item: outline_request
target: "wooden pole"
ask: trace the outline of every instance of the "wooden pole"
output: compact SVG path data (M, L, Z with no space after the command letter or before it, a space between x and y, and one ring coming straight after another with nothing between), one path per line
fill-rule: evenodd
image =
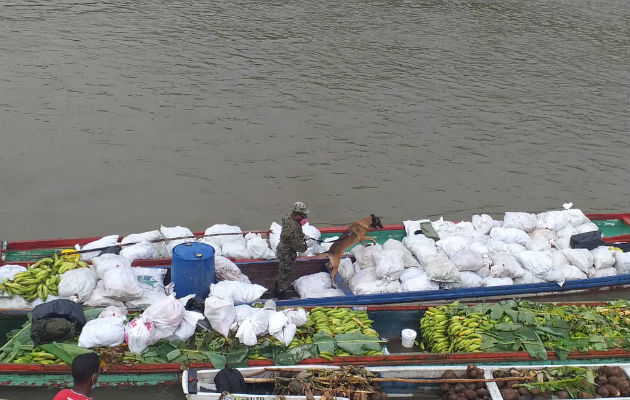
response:
M364 378L356 379L356 376L354 380L360 381L381 382L419 383L435 383L439 384L444 383L466 383L489 382L512 381L527 381L533 379L529 377L506 377L487 379L463 378L457 378L445 379L441 378L427 379L401 378L370 378L372 379ZM273 383L277 380L274 378L249 378L244 378L246 383ZM321 381L329 380L328 378L315 378ZM344 379L350 379L353 377L344 377Z

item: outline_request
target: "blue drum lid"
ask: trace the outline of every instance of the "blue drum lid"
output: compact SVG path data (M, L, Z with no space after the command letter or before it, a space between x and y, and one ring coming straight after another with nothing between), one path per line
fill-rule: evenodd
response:
M205 243L193 242L189 242L187 243L183 243L178 245L173 248L173 258L177 257L177 258L185 260L206 260L210 258L214 257L215 251L213 247Z

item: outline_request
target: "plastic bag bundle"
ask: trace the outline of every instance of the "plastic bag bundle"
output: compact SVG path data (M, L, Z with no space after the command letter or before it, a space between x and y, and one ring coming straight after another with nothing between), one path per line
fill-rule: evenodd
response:
M594 260L593 264L596 269L602 268L608 268L614 266L615 262L616 261L612 251L609 250L608 246L600 246L590 251L594 255Z
M153 247L157 258L170 258L171 255L167 247L165 242L160 239L164 239L164 238L159 230L154 230L141 233L130 234L121 239L122 244L132 243L149 242Z
M204 319L204 315L199 312L186 310L183 315L182 321L171 337L169 337L169 341L178 340L184 341L187 340L194 335L197 325L197 321Z
M83 306L96 307L110 306L125 307L124 303L121 301L107 296L107 290L105 289L103 281L99 280L96 285L91 294L89 298L83 302Z
M630 273L630 253L627 253L615 251L614 254L616 262L614 266L618 273L619 274L626 274Z
M525 231L520 229L509 227L493 227L490 232L490 239L503 242L507 244L516 243L516 244L525 245L530 241L530 238Z
M234 322L236 317L234 303L231 298L222 298L214 296L210 296L205 301L205 306L204 315L210 323L213 329L225 337L228 337L230 328Z
M357 265L361 268L373 267L373 255L383 250L381 244L374 244L376 245L364 246L358 245L351 250L351 254L355 257Z
M431 280L439 282L457 282L460 278L458 269L454 263L444 255L435 255L427 257L424 267L426 272Z
M118 266L121 267L131 267L131 261L128 259L120 255L107 253L92 259L92 263L97 275L98 279L103 279L106 272L109 270Z
M5 265L0 268L0 282L2 282L6 279L13 280L16 273L27 271L27 268L19 265ZM8 295L4 292L0 292L0 297L7 297Z
M457 235L453 235L440 240L435 244L447 257L451 257L460 250L467 248L470 243L469 239L462 236Z
M101 238L95 241L88 243L81 247L80 245L76 244L74 248L78 251L83 251L101 248L117 246L118 242L119 235L110 235ZM101 253L101 250L97 250L92 252L80 253L80 257L82 261L87 261L97 256Z
M246 283L252 283L246 275L242 273L238 266L232 261L225 257L219 255L215 255L215 272L217 281L221 281L225 280L232 281L238 281Z
M532 230L537 227L537 215L524 212L505 212L503 222L503 228L513 228L528 232Z
M156 329L156 335L159 339L170 336L177 330L183 319L185 311L185 307L172 295L165 297L160 301L147 307L142 315L143 319L152 323Z
M559 231L565 227L569 222L569 215L564 211L552 211L548 211L541 213L537 214L537 228L545 228L554 231Z
M195 242L197 238L177 239L173 238L189 237L193 236L193 232L188 228L180 226L170 227L160 226L160 232L164 239L174 239L172 240L165 240L165 244L168 252L169 258L172 254L173 248L179 244L189 242Z
M476 231L482 234L487 235L493 227L494 223L492 217L486 214L479 215L472 215L472 223Z
M118 346L124 342L125 334L125 326L126 318L123 316L116 316L118 317L98 318L88 321L82 330L78 342L78 346L86 348L99 347L103 346L112 347Z
M288 308L281 311L287 316L288 322L294 324L298 327L302 326L306 324L308 315L304 308Z
M330 274L326 272L321 272L317 273L303 276L295 280L292 284L298 294L302 298L306 298L313 297L313 295L326 289L331 289L330 278Z
M147 241L143 241L137 243L133 245L125 246L120 250L120 255L132 261L139 259L153 259L160 258L157 248L151 243Z
M594 256L589 250L585 249L564 249L564 254L571 265L573 265L577 267L584 272L588 273L589 269L593 266L594 260Z
M136 278L131 267L122 266L118 266L108 269L103 276L104 287L106 291L106 296L123 301L138 298L143 295L143 290Z
M524 276L525 272L515 256L507 252L502 252L498 253L491 254L492 265L490 268L490 276L496 278L511 277L509 278L515 279Z
M272 259L276 257L275 252L269 248L267 241L259 234L251 233L252 232L245 234L245 239L248 241L246 246L250 257L256 259Z
M88 299L91 295L96 286L97 278L95 272L87 268L80 268L68 271L62 274L60 282L58 286L58 293L60 297L68 299L78 303L82 303Z
M125 307L115 306L107 306L98 316L98 318L122 317L126 318L128 314L127 310Z
M390 238L383 245L383 250L397 250L402 252L403 258L403 263L405 268L410 267L415 267L420 266L419 262L413 255L409 249L401 242L397 240Z
M391 279L398 279L404 270L403 253L399 250L383 250L379 252L373 253L373 263L376 268L377 277L380 279L386 278Z
M256 301L257 302L267 289L260 285L247 283L236 281L222 281L210 285L210 294L213 296L232 299L233 303L250 303Z
M338 272L339 274L345 282L347 282L354 276L355 270L352 262L350 258L342 258L340 261Z
M471 271L463 271L459 273L460 281L456 282L444 283L444 289L463 288L469 288L480 287L484 285L484 281L482 277L475 273ZM489 280L493 278L487 279Z
M124 340L127 344L131 352L139 354L143 352L146 348L157 341L155 338L155 329L152 323L147 321L140 317L132 320L126 325L124 332Z

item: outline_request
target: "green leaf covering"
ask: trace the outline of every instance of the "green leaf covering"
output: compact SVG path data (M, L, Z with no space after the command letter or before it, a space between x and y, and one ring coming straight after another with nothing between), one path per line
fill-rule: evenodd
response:
M54 355L66 363L71 365L74 358L79 355L93 352L92 350L81 347L74 343L64 342L58 343L57 341L52 343L45 344L39 345L42 349Z
M337 346L348 353L355 355L360 355L369 350L380 350L380 342L378 338L358 333L349 333L347 334L342 334L336 335L334 339Z
M233 347L232 350L225 355L227 366L230 368L236 368L246 366L247 362L246 358L249 351L249 347L243 344L238 344Z
M302 344L278 353L274 358L274 363L278 365L293 365L305 359L318 357L317 345L309 343L310 344Z
M317 345L319 353L325 352L334 353L335 349L335 339L330 335L324 332L320 331L313 336L313 343Z
M202 353L206 356L206 357L212 364L214 368L219 369L225 368L226 362L226 356L210 351L206 351Z

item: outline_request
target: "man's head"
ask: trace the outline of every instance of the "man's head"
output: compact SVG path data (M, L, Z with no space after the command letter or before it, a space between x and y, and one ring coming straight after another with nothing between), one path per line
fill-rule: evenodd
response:
M307 218L308 210L304 202L298 201L299 202L295 202L293 208L292 213L294 218L299 221Z
M76 356L73 360L71 368L74 385L86 385L89 383L90 387L97 383L100 365L100 360L98 355L94 353L87 353Z

